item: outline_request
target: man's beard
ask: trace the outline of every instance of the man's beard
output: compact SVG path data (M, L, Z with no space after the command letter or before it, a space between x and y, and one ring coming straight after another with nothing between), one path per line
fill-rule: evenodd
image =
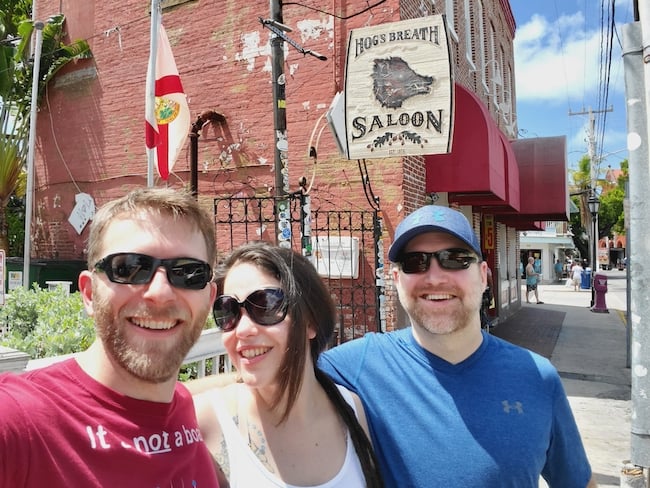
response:
M152 383L161 383L176 377L181 366L187 354L199 337L206 321L209 310L198 316L194 322L181 325L184 329L182 335L177 338L175 342L148 340L141 338L135 338L127 334L128 329L136 325L126 324L126 319L116 314L109 300L103 297L95 290L93 294L94 298L93 305L97 334L102 342L107 353L119 366L138 379ZM146 315L139 312L140 317Z
M460 307L455 307L443 313L435 314L421 305L420 301L410 297L410 302L403 305L412 322L412 325L416 325L433 334L449 334L462 329L468 326L480 317L480 308L482 297L482 293L472 293L471 296L466 295L461 298Z

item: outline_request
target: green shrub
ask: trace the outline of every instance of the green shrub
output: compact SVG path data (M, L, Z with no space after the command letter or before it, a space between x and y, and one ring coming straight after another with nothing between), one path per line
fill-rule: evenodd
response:
M68 294L62 287L51 290L40 289L35 283L32 290L26 290L20 286L7 294L4 307L0 308L0 322L9 329L0 339L2 345L25 352L33 359L68 354L86 349L92 343L95 334L93 320L85 314L81 297L78 292Z
M0 327L9 327L4 335L0 332L0 344L29 354L32 359L55 356L83 351L91 344L95 337L94 320L86 315L80 293L78 292L67 294L63 288L57 287L52 290L41 289L35 282L31 291L20 287L11 291L7 294L4 307L0 307ZM196 378L198 364L194 363L183 366L179 374L180 379L185 380ZM215 328L214 321L210 313L205 328Z

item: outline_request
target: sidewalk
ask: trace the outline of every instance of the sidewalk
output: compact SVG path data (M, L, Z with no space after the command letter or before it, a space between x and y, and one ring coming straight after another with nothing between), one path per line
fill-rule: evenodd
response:
M513 316L496 327L492 333L516 344L521 345L549 358L560 374L580 430L598 487L620 487L619 479L622 463L630 457L630 442L631 390L630 369L626 367L627 359L627 342L624 310L626 305L614 296L607 296L608 313L593 313L589 308L591 293L587 290L577 292L560 284L539 286L539 295L544 304L526 304ZM539 486L547 486L542 481Z

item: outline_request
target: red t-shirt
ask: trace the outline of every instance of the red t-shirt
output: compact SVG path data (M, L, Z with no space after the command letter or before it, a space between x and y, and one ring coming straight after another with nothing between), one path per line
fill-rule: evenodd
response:
M178 384L171 404L139 400L122 395L96 382L81 369L75 360L71 359L49 367L19 375L13 374L0 374L0 487L138 487L165 487L210 488L218 487L213 462L200 434L194 412L191 395L183 385Z

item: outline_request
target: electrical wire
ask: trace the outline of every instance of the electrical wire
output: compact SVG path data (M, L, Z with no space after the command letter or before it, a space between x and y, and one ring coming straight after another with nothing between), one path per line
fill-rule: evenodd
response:
M317 156L320 139L322 133L325 125L321 127L316 138L316 142L314 144L314 139L317 128L318 129L321 122L326 113L325 111L316 121L312 130L308 144L309 154L313 159L312 172L309 185L308 186L304 193L309 194L315 180L317 161Z
M339 16L335 14L313 7L297 2L283 2L282 5L284 6L291 5L295 5L300 6L309 10L315 11L320 13L334 17L340 20L347 20L353 18L366 12L386 2L388 0L380 0L375 3L370 5L368 1L366 0L367 7L360 11L350 15L346 16Z
M141 21L149 21L149 17L146 16L121 24L116 25L103 31L92 35L81 40L88 42L93 39L99 37L107 37L113 33L118 33L118 42L121 50L122 45L121 30ZM57 45L52 51L43 51L41 57L51 56L61 48ZM0 69L0 74L15 70L15 68L6 68L1 70ZM21 38L15 38L11 40L11 42L20 41ZM9 41L7 40L0 40L0 44Z
M600 166L602 159L607 119L607 114L611 110L608 106L609 100L609 90L611 78L611 72L615 19L615 4L614 0L607 0L608 6L604 5L606 0L601 0L600 31L599 83L598 90L598 106L596 122L596 155L595 159L596 169L596 174L599 174Z
M55 126L54 121L52 115L52 111L50 106L49 91L46 86L45 95L48 111L50 121L50 125L53 141L57 152L69 176L70 180L74 185L78 193L83 193L79 186L75 180L65 159L59 146L56 134L54 130Z

